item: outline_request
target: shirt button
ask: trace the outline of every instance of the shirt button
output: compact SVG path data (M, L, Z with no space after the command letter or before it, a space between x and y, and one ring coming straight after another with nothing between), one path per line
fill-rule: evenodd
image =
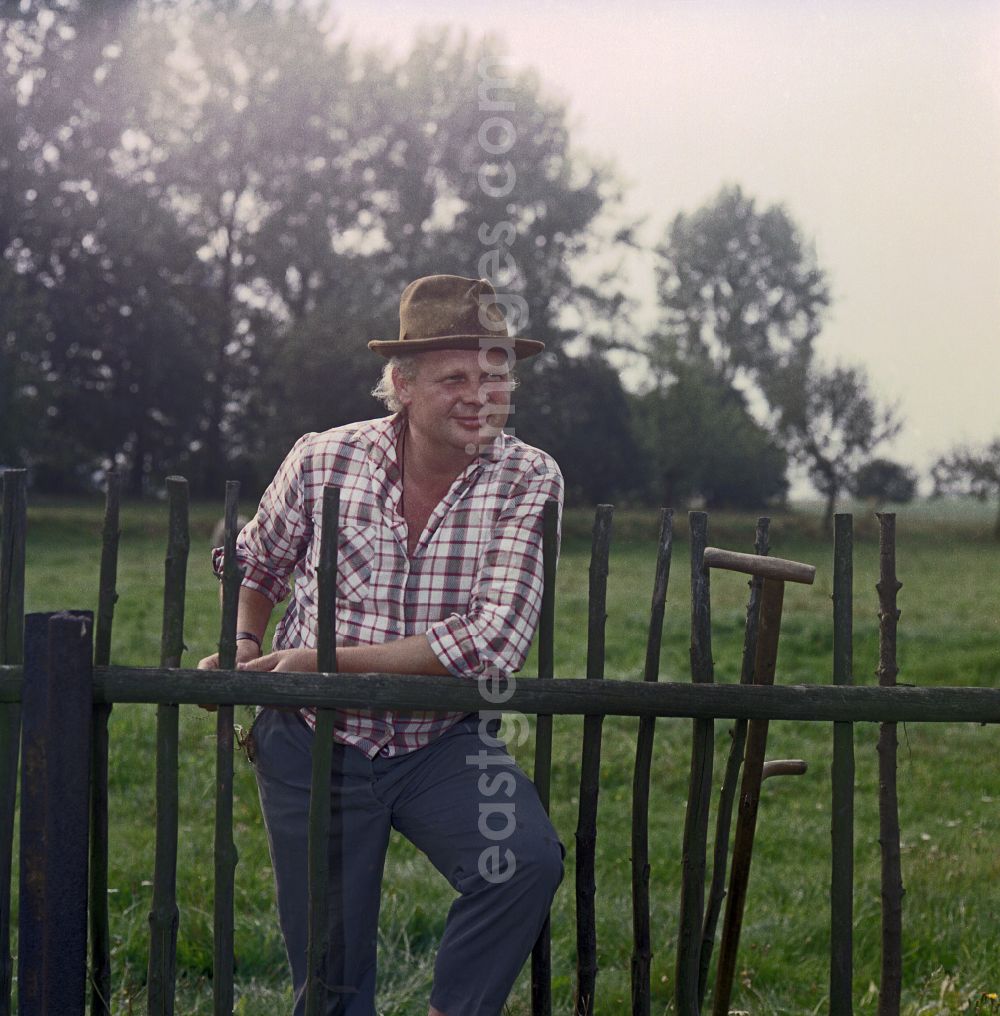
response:
M389 756L390 752L388 746L384 746L384 747L380 749L379 754L383 756Z

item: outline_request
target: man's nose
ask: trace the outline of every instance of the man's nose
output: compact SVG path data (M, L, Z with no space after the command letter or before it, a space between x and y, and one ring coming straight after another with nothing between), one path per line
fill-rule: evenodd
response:
M480 406L489 400L489 393L483 384L476 380L472 380L463 386L460 395L461 401L466 404Z

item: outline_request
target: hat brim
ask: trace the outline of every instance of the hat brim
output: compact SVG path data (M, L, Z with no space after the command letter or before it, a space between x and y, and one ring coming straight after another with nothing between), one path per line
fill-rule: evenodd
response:
M384 357L442 350L465 349L503 349L513 347L516 359L520 360L535 355L544 349L544 342L522 337L511 338L498 336L478 335L458 335L417 339L395 340L373 340L368 343L368 349Z

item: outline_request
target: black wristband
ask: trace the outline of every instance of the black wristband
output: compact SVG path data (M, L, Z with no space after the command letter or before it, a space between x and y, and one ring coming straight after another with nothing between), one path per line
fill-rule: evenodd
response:
M236 633L235 641L248 640L254 642L259 650L262 649L261 640L253 632L247 631L240 631Z

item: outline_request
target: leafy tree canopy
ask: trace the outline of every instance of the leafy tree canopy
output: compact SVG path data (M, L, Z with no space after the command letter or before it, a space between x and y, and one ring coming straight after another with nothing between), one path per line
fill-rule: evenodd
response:
M564 106L546 96L535 73L509 71L500 44L442 32L425 35L400 59L331 38L324 5L306 2L144 2L128 4L26 3L0 24L7 59L2 67L0 201L3 260L22 291L15 328L19 370L52 384L45 442L18 445L18 458L58 482L72 461L82 476L115 462L128 468L134 492L170 471L186 472L203 492L214 491L234 467L266 474L278 459L269 425L286 434L338 421L365 396L379 364L364 346L369 338L395 334L399 293L413 277L438 272L491 277L516 329L558 350L569 335L559 323L568 307L586 322L617 302L613 279L591 288L575 286L574 265L596 246L627 242L601 235L600 215L620 198L610 172L584 162L571 148ZM541 428L539 443L573 445L569 438ZM366 383L349 395L347 385L364 374Z
M636 424L649 474L651 493L659 503L670 505L702 498L707 507L755 508L783 500L787 490L787 455L772 437L749 413L744 396L706 364L676 361L672 369L674 382L664 389L655 389L635 400Z
M976 447L963 445L958 446L939 458L931 469L935 495L964 494L974 496L982 500L992 497L998 498L998 513L994 529L995 538L1000 540L1000 436L984 446Z
M767 394L767 375L778 369L808 362L830 298L825 276L788 213L779 204L762 209L737 186L728 186L696 212L677 214L656 251L658 290L665 321L651 352L654 370L668 371L671 357L679 353L689 359L706 359L724 380L750 379Z
M879 504L885 503L906 504L913 500L917 487L917 477L912 469L891 460L883 458L875 458L861 466L849 481L849 489L855 497L872 500Z
M728 414L735 427L734 406L743 407L738 434L757 437L740 448L742 454L756 456L755 476L768 476L775 463L774 450L805 466L814 485L825 498L827 521L831 522L836 499L882 444L895 436L901 425L894 410L880 405L863 370L855 367L823 368L816 360L814 346L830 297L826 277L787 211L779 205L761 208L737 186L729 186L696 212L676 215L657 250L659 293L663 319L646 344L655 385L661 390L674 379L679 391L692 384L692 377L711 379L716 393L730 392L719 406L703 395L696 397L714 412L698 418L703 437L702 461L707 464L718 454L711 445L717 440L733 445L725 430L714 426L714 418ZM670 441L665 428L653 440ZM747 411L748 398L755 411L752 417Z
M881 406L873 393L865 371L857 367L838 366L828 370L813 366L803 376L789 371L780 378L789 389L781 391L778 429L791 455L806 467L809 477L825 500L824 527L831 528L837 498L881 445L896 436L903 424L894 408Z

